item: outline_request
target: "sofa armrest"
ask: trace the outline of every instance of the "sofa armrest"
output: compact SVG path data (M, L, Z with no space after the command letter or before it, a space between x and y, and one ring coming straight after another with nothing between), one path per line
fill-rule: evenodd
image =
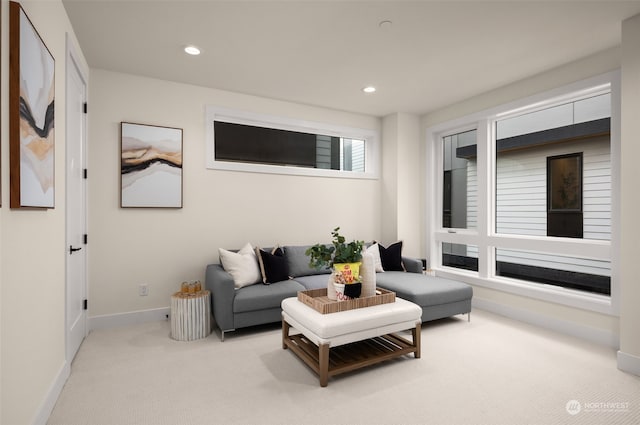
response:
M422 261L419 259L408 257L404 257L403 255L402 259L405 269L407 272L418 273L422 273L423 271Z
M206 289L210 291L212 295L212 305L214 318L216 323L221 330L225 331L234 329L233 303L235 296L235 291L234 282L232 276L227 272L223 268L220 264L211 264L206 267L205 283Z

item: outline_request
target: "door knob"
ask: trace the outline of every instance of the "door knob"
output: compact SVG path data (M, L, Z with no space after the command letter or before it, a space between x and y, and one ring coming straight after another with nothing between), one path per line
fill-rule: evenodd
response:
M79 248L75 248L71 245L70 244L69 250L69 254L73 254L73 253L82 249L81 247Z

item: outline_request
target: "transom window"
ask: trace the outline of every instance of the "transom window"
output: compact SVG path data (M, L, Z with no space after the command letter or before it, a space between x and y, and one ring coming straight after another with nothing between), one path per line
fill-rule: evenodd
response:
M254 172L355 178L377 178L377 135L375 131L326 125L319 123L299 122L285 118L264 116L239 112L207 108L207 168Z

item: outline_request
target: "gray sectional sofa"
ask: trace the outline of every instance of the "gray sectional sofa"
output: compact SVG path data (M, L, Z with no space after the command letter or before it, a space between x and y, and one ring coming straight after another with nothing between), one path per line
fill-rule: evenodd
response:
M246 327L281 321L281 303L283 299L297 296L298 291L322 288L326 288L330 273L328 269L318 270L308 267L309 258L304 253L308 246L284 246L282 249L288 268L290 279L266 284L258 283L239 288L235 288L233 277L219 264L209 264L206 269L205 286L212 294L212 308L215 321L221 332L222 341L227 332ZM473 291L471 286L461 282L422 274L422 261L402 256L402 261L406 271L387 271L376 273L376 286L396 292L396 296L418 304L422 309L422 322L434 320L460 314L470 314Z

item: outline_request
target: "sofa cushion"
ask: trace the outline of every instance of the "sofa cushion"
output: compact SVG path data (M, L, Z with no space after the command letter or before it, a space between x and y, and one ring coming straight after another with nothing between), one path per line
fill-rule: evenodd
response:
M295 278L295 281L299 283L303 286L308 290L313 289L327 288L330 276L326 274L322 274L324 275L320 275L300 276Z
M247 312L266 309L279 308L282 300L288 297L296 297L298 291L305 290L304 286L292 280L284 280L286 281L275 282L269 285L254 285L245 287L240 290L236 291L233 303L233 313Z
M262 276L262 282L265 284L269 284L288 279L289 275L289 271L288 264L284 255L283 251L279 246L269 251L261 249L256 249L258 259Z
M402 241L400 241L390 245L386 248L382 245L378 243L382 265L384 271L404 271L404 267L402 261Z
M289 275L292 277L304 276L322 274L328 274L332 271L328 268L315 269L309 266L310 257L305 254L305 251L312 246L310 245L303 246L284 246L284 252L287 259L289 270Z
M461 282L422 274L392 271L392 272L378 273L376 277L378 286L395 292L397 296L415 303L423 307L438 305L456 302L472 298L473 291L471 286Z
M248 242L240 251L234 252L219 248L220 261L223 267L233 278L235 287L239 288L257 283L261 280L261 275L256 254L251 246Z

